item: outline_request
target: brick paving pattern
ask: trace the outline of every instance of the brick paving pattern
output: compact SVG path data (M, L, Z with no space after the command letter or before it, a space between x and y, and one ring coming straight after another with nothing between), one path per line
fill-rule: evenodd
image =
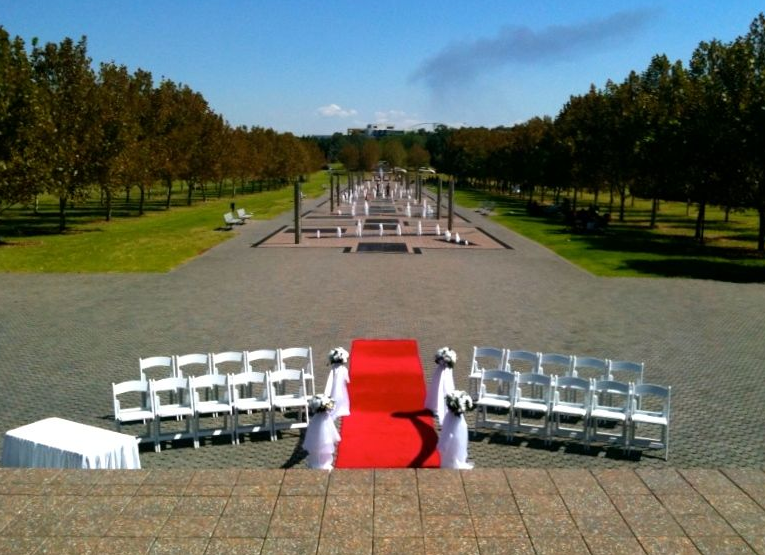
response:
M442 345L452 346L460 357L455 372L458 387L464 388L473 344L630 360L645 360L647 381L673 387L670 459L651 451L625 458L620 452L517 440L510 444L497 435L479 434L468 445L477 469L441 480L441 505L430 509L427 472L381 471L357 474L306 472L299 432L286 432L274 443L261 436L233 447L223 439L206 442L196 451L188 442L165 446L160 454L142 449L143 472L124 474L1 470L0 553L109 552L129 545L138 552L231 553L235 552L362 553L531 553L536 552L763 553L765 436L758 423L765 404L765 383L761 378L765 349L765 284L727 284L705 280L597 278L474 212L458 208L456 224L488 240L484 246L430 248L433 237L404 236L408 254L357 253L329 237L302 241L300 249L272 243L292 225L290 214L237 227L231 240L166 274L0 275L0 378L6 389L0 408L0 430L5 431L45 417L57 416L112 429L111 382L138 378L138 356L313 345L319 386L329 372L323 358L328 349L358 337L418 339L426 375L432 370L432 354ZM358 517L351 525L342 518L345 501L333 500L331 483L345 479L362 483L349 501ZM250 497L270 499L273 506L244 523L224 519L226 510L246 512ZM303 227L333 228L325 202L307 203ZM324 480L312 494L288 493L287 480ZM260 472L275 472L274 490L261 491L262 483L238 483ZM471 495L500 508L484 519L470 503ZM298 529L289 524L296 510L320 506ZM418 490L399 493L385 480L415 480ZM79 514L90 510L111 523L89 524ZM363 499L370 480L374 484L373 501ZM340 537L354 526L347 543L331 539ZM71 534L75 519L84 534ZM488 483L500 489L478 494ZM419 519L406 516L419 506Z

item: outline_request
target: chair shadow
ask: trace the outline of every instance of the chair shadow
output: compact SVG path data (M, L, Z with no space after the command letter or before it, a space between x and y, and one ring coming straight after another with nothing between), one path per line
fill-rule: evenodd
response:
M394 412L390 415L395 418L399 418L409 420L412 425L416 430L421 439L421 449L408 465L409 468L421 468L427 460L436 450L438 440L438 436L433 426L422 420L422 418L432 418L432 412L428 409L422 409L415 411L402 411Z

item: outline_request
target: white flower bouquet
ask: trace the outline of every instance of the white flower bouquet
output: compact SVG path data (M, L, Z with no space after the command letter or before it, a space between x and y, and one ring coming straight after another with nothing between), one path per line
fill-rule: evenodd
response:
M342 347L335 347L329 351L328 357L330 364L336 364L340 363L343 364L347 364L349 357L349 353Z
M437 351L435 357L435 362L438 364L443 364L450 368L454 368L457 358L456 352L448 347L443 347Z
M472 410L473 410L474 406L472 398L467 392L460 390L455 390L446 394L445 399L446 406L454 415L460 415Z
M318 394L310 398L308 404L309 413L312 415L322 412L331 412L335 405L334 399L324 394Z

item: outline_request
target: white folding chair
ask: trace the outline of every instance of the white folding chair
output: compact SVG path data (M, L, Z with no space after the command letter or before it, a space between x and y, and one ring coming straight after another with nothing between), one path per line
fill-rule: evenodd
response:
M194 431L192 425L194 414L188 378L175 377L149 381L150 396L154 418L154 437L155 451L159 452L161 448L161 441L168 440L175 440L194 437ZM162 434L161 426L163 418L170 418L183 421L186 429L180 430L169 430ZM163 398L164 393L168 394L167 403ZM168 397L172 392L174 401Z
M591 396L593 384L592 380L569 376L557 376L552 376L552 385L553 391L550 412L550 435L556 437L575 438L583 440L585 445L589 445L589 414L591 403ZM576 422L580 423L579 427L575 427ZM562 418L566 419L564 424Z
M267 372L272 372L278 370L278 353L277 349L259 349L253 350L245 351L245 371L248 372L252 371Z
M653 384L635 384L633 392L633 399L629 425L630 429L629 438L629 448L636 446L654 449L665 449L665 461L668 460L671 387L666 387ZM637 435L639 425L646 427L661 427L661 437Z
M621 445L626 453L629 448L629 436L628 432L632 395L632 385L627 383L608 380L596 380L592 389L590 413L590 440ZM598 426L602 421L611 423L622 428L620 433L607 432Z
M240 373L246 371L245 355L243 351L224 351L210 354L210 373L225 376L231 373Z
M232 407L227 375L211 374L206 375L189 377L189 388L192 399L193 417L194 447L199 448L199 437L229 435L233 444L235 440L231 417ZM209 417L210 427L201 428L201 416ZM214 421L219 419L223 414L223 425L213 425ZM205 391L205 400L200 399L200 390Z
M524 350L511 350L507 349L505 356L505 370L511 372L518 372L519 374L530 373L539 373L539 363L540 353Z
M483 428L495 430L505 430L509 440L512 433L512 402L517 374L506 372L502 370L482 370L479 382L477 399L475 403L476 414L474 425L474 433Z
M483 371L504 371L504 361L505 353L504 349L486 346L480 347L474 346L469 375L468 377L469 393L474 400L477 400L479 396L479 388Z
M191 354L180 355L176 356L176 377L198 376L213 373L211 363L211 358L209 353L189 353Z
M239 208L236 215L239 219L244 220L250 219L253 215L251 213L247 213L245 209L243 208Z
M149 399L149 382L142 380L132 380L119 383L112 383L114 416L117 431L121 432L123 423L141 422L146 425L146 435L137 437L139 441L153 439L152 428L154 416ZM132 404L127 406L128 397Z
M636 384L643 384L644 366L644 362L622 361L608 360L608 364L607 379L616 381L629 382Z
M570 375L587 379L604 380L608 380L608 363L606 359L601 359L593 357L583 357L573 356Z
M152 379L161 379L176 376L175 364L172 356L153 356L139 359L140 380L147 382Z
M549 441L549 421L551 397L551 380L550 376L533 372L518 374L515 381L514 395L512 405L512 427L513 433L518 431L544 439L545 441Z
M160 379L177 376L176 370L174 356L151 356L153 357L139 358L139 363L140 379L146 382L147 386L147 396L148 394L148 381L152 379ZM147 406L151 406L148 397L143 401Z
M271 390L268 372L249 371L242 373L229 375L228 377L232 400L234 437L237 444L239 443L239 434L248 434L268 431L271 442L275 440L271 421L273 417L272 413ZM261 419L260 423L242 422L242 416L260 412Z
M571 376L573 357L570 355L566 355L555 353L540 353L538 372L546 375Z
M270 374L268 378L271 389L272 416L271 421L272 435L276 438L276 429L291 429L306 428L309 422L308 403L309 397L306 393L306 377L303 370L280 369ZM279 422L275 421L277 412L282 416ZM290 418L286 413L296 413L294 418Z
M315 395L314 373L312 353L312 348L310 347L295 347L279 349L278 353L279 365L279 370L302 370L306 384L308 387L307 392L311 395Z

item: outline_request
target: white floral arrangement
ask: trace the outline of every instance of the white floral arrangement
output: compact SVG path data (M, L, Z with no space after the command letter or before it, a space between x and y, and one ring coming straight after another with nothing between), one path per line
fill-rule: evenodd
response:
M349 353L342 347L335 347L329 351L328 357L330 364L337 364L341 363L343 364L347 364L349 357Z
M456 352L448 347L443 347L437 351L435 357L435 362L438 364L445 364L448 368L453 368L457 360L457 356Z
M471 396L467 392L460 390L455 390L448 393L445 397L445 402L448 409L455 415L460 415L465 413L474 409L474 404Z
M318 394L310 398L308 404L309 412L311 415L322 412L329 412L334 408L335 404L334 400L330 397L324 394Z

